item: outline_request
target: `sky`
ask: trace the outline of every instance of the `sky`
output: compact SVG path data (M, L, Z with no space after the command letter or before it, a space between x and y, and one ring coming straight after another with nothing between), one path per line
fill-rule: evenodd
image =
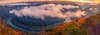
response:
M91 3L100 3L100 0L0 0L0 4L3 4L15 2L29 2L42 1L69 1L78 2Z

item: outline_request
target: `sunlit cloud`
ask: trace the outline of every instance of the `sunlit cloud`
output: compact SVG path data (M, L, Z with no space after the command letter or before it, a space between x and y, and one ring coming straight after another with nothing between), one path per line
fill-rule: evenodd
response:
M76 17L80 18L83 14L84 17L86 15L85 11L78 10L74 12L68 11L67 11L64 13L63 14L61 10L63 10L63 8L69 9L72 8L79 8L76 6L72 6L71 8L71 5L63 5L57 4L59 5L53 4L45 4L43 5L38 6L26 7L22 8L24 9L18 10L13 10L9 11L9 13L14 14L19 17L26 16L38 18L43 19L45 19L45 16L53 17L62 18L66 19L72 17ZM70 6L70 7L69 8L69 6Z
M27 3L11 3L9 4L0 4L5 6L6 5L14 6L17 5L31 5Z

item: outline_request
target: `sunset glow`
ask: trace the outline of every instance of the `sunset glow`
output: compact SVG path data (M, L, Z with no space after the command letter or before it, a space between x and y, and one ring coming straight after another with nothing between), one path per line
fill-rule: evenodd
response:
M90 3L97 3L95 4L100 3L100 0L40 0L43 1L68 1L77 2ZM30 2L41 1L39 0L4 0L0 2L0 4L3 4L16 2Z

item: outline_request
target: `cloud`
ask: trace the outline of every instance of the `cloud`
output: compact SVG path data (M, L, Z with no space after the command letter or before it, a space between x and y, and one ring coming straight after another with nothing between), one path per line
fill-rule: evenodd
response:
M30 5L27 3L11 3L13 4L8 4L9 5ZM7 5L7 4L6 4L6 5Z
M86 15L85 11L78 10L74 12L68 11L67 11L64 13L63 14L61 10L63 10L63 8L69 9L72 8L78 8L78 6L67 5L63 5L57 4L58 5L54 4L45 4L43 5L38 6L26 7L22 8L24 9L18 10L13 10L9 11L10 14L14 14L19 17L24 16L26 16L38 18L45 19L45 15L46 16L54 17L67 19L68 18L69 19L71 17L78 17L78 18L82 16L85 16Z
M28 3L10 3L6 4L0 4L0 5L4 6L5 5L9 5L13 6L18 5L31 5Z

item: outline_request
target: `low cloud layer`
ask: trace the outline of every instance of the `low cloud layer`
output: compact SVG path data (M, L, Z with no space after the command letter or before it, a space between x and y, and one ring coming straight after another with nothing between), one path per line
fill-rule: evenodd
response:
M1 4L4 5L30 5L27 3L10 3L8 4Z
M75 8L80 8L78 6L68 5L64 5L56 4L58 5L54 4L45 4L43 5L38 6L26 7L22 8L24 9L18 10L13 10L9 11L9 13L14 14L19 17L24 16L35 17L36 18L45 19L45 16L47 16L59 18L64 18L65 20L68 18L70 20L69 18L71 17L75 17L79 18L86 15L86 12L84 11L78 10L74 12L75 11L65 11L63 14L61 10L67 9L67 10ZM69 20L67 20L67 21L68 21Z

